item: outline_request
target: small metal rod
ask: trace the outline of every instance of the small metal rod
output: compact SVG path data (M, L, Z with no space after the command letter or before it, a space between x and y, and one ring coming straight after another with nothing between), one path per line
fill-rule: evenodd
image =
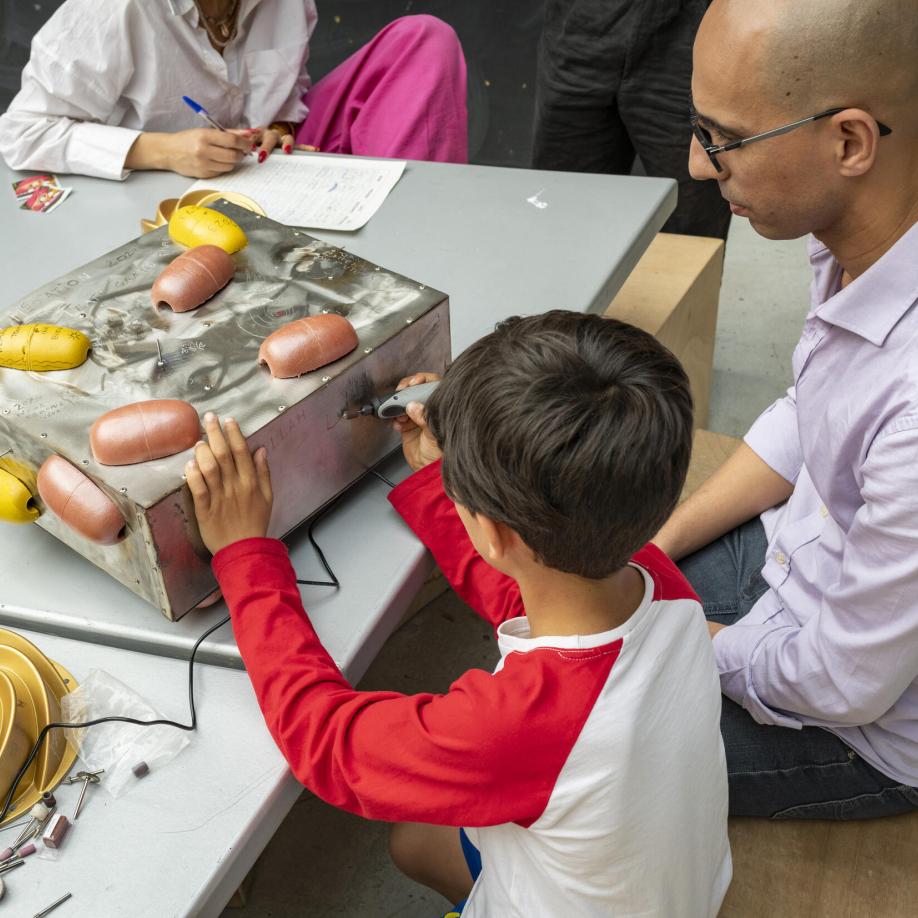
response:
M164 366L164 361L161 347L159 339L154 339L156 345L158 357L157 364L160 368Z
M25 828L11 845L14 850L21 846L33 836L35 830L41 821L33 817L29 819L29 820Z
M5 452L0 453L0 458L2 458L12 452L12 447L8 448L4 451Z
M23 865L25 862L23 858L18 858L9 860L0 865L0 874L2 874Z
M11 823L8 825L0 827L0 832L4 832L11 829L28 824L31 818L25 818L27 819L16 822Z
M35 914L34 918L44 918L59 906L72 897L72 893L69 892L41 911Z

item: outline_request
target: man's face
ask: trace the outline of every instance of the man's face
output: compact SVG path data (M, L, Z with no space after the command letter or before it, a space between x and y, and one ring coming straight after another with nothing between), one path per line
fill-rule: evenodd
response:
M768 239L790 239L821 230L837 219L842 207L844 190L833 166L833 143L825 122L817 121L784 135L770 138L716 156L723 170L718 172L696 138L692 139L689 160L690 174L697 180L716 180L734 215L747 217L755 230ZM785 106L776 105L770 92L763 91L757 74L765 72L760 52L761 42L736 40L715 5L703 21L695 42L692 87L693 104L701 125L709 131L716 146L761 133L817 113L794 106L792 94Z

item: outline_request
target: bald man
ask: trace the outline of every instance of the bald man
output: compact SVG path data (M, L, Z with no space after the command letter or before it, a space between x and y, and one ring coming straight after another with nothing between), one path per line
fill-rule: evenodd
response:
M704 600L724 694L722 718L733 814L787 818L866 818L918 809L918 282L918 18L913 0L773 0L715 0L702 22L694 47L693 93L695 132L689 166L695 179L717 182L732 211L769 239L790 239L810 232L809 251L813 269L812 306L793 357L794 382L786 395L763 412L734 456L668 522L655 541L676 560Z

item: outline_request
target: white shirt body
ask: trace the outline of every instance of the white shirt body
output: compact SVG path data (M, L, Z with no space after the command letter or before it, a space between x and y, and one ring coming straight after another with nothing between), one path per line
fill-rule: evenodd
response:
M0 119L0 153L12 169L70 172L111 179L125 178L124 160L140 132L173 132L208 125L181 101L184 94L198 102L224 127L260 127L277 120L302 122L308 110L301 99L311 84L306 69L310 37L318 20L314 0L240 0L236 35L220 55L211 45L193 0L67 0L33 38L30 60L23 71L21 89Z

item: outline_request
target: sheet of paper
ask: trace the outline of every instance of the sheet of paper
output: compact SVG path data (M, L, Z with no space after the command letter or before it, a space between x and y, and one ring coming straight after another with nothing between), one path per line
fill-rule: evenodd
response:
M288 225L337 230L358 230L373 216L400 178L406 165L405 161L275 154L259 165L254 157L246 157L235 172L228 175L196 182L190 190L207 189L236 192L250 197L262 207L269 218Z

